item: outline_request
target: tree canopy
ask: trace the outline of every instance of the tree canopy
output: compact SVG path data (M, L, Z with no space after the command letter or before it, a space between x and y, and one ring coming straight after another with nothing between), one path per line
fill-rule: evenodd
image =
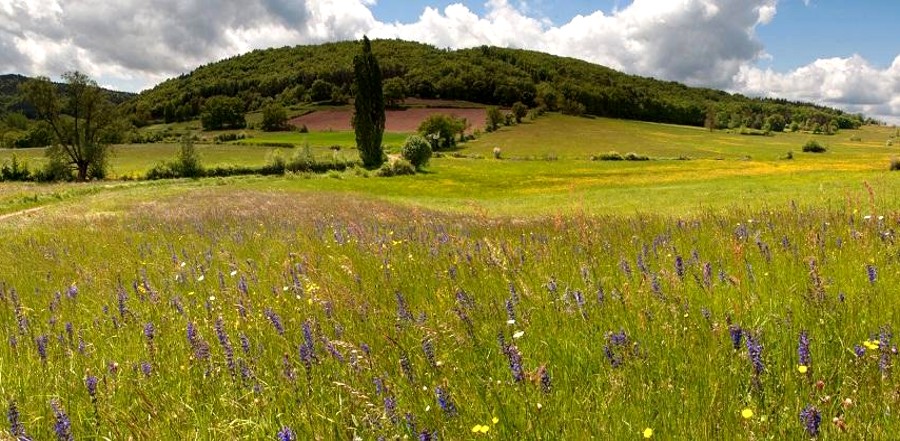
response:
M36 116L50 128L54 142L46 152L52 163L70 167L76 173L76 177L80 182L92 178L104 178L106 170L109 149L108 142L121 127L117 122L117 113L107 96L99 87L96 82L83 73L75 71L64 73L65 88L61 90L45 76L26 82L22 87L22 91L28 102L34 106Z
M378 168L383 162L383 150L381 144L386 121L381 70L376 57L372 52L371 44L368 38L364 36L362 44L362 52L353 59L356 95L354 102L355 109L352 120L358 149L364 166L368 168Z

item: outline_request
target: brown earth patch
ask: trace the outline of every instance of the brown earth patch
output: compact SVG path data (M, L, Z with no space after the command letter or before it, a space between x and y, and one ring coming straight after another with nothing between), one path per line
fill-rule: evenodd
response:
M386 132L412 132L416 131L421 122L431 115L436 114L443 114L466 119L469 124L468 132L484 129L486 113L485 108L410 108L403 110L386 110ZM318 111L292 119L290 124L300 127L305 125L310 131L347 131L352 130L351 119L353 110L349 109L335 109Z

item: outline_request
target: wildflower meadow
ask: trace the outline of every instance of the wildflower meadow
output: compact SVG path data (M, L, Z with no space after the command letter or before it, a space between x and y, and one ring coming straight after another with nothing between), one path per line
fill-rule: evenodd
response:
M0 393L7 416L3 439L264 439L281 440L348 439L889 439L899 430L900 378L895 333L900 328L898 214L864 202L825 209L797 203L752 211L736 210L678 217L659 215L575 215L517 219L442 213L349 196L321 196L207 189L192 195L130 205L117 214L52 213L0 227L0 334Z

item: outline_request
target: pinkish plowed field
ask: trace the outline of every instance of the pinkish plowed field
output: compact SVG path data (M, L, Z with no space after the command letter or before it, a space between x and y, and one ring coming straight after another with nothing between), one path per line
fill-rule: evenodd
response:
M422 121L432 114L444 114L466 119L470 125L469 132L479 129L483 129L486 118L486 110L482 108L411 108L404 110L386 110L386 131L393 132L415 132ZM348 109L341 110L328 110L318 111L292 119L290 123L299 127L304 125L311 131L347 131L352 130L351 122L352 110Z

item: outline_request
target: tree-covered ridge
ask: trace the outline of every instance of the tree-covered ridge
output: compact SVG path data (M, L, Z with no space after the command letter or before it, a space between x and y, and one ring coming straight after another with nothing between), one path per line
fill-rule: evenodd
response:
M29 80L29 77L16 74L8 74L4 75L0 75L0 115L9 112L17 112L24 113L30 117L34 116L34 109L30 104L25 102L20 92L20 86ZM117 104L123 103L137 96L133 93L103 89L112 103ZM61 93L64 89L66 84L56 83Z
M373 53L378 57L385 80L400 78L405 84L408 96L461 100L507 106L519 101L531 106L543 105L551 110L639 120L699 126L765 128L778 128L796 123L798 128L823 131L858 126L865 118L822 106L779 100L750 98L710 89L689 87L682 84L629 75L584 61L525 50L484 47L452 51L418 43L395 40L379 40L372 43ZM171 79L144 93L128 104L128 109L145 120L184 120L200 115L206 99L219 95L241 97L248 111L258 109L271 99L290 104L297 102L322 100L330 90L337 101L352 94L352 60L357 47L355 41L259 50L200 67L190 74Z

